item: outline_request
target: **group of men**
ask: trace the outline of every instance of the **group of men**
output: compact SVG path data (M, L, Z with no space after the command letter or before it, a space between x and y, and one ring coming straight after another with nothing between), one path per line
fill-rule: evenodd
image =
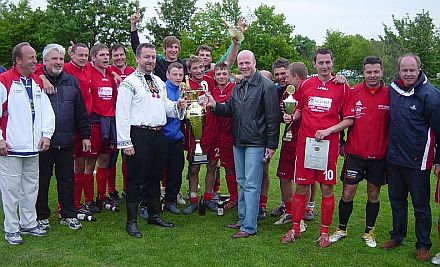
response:
M417 260L428 260L431 246L430 172L435 163L435 174L440 178L440 151L435 149L440 138L440 94L421 70L420 58L410 52L398 60L399 77L388 87L383 84L383 64L379 57L367 57L362 65L365 81L351 88L345 80L333 74L333 54L326 48L316 50L313 65L318 74L310 77L304 63L277 59L272 68L277 85L257 69L255 56L249 49L239 52L238 38L233 38L231 46L219 64L213 64L209 46L202 46L186 61L179 59L180 41L171 35L163 40L164 57L159 55L154 45L138 42L137 25L140 15L137 11L131 18L131 43L136 55L137 69L126 66L126 48L118 44L110 48L99 43L90 49L92 63L88 62L89 50L84 44L73 44L69 51L70 62L64 63L65 49L57 44L48 44L43 51L43 66L37 66L36 52L29 43L19 43L12 52L13 67L0 75L1 125L0 148L0 184L4 215L5 240L11 244L23 244L22 234L45 236L49 225L48 190L54 166L58 192L58 212L61 224L76 230L82 227L80 220L94 220L93 214L103 209L117 211L120 198L115 186L117 149L121 149L127 217L126 232L139 239L142 235L137 226L137 212L151 224L167 227L175 226L161 218L161 181L165 191L163 208L175 214L181 213L176 204L182 181L184 150L188 151L189 204L182 212L188 215L203 206L215 212L216 175L219 164L224 167L230 199L225 208L231 209L238 205L238 221L227 226L236 230L232 238L245 238L257 234L257 220L265 217L268 185L267 167L279 144L280 121L286 123L285 133L291 137L283 139L277 171L280 182L282 204L270 214L281 217L275 224L292 223L292 228L280 240L286 244L296 241L304 230L303 219L313 219L314 197L317 182L321 190L321 223L318 246L327 247L347 236L347 227L358 183L367 179L366 225L362 238L369 247L376 247L374 228L379 211L379 195L381 186L387 183L393 218L391 237L380 246L387 250L400 246L407 234L407 199L410 192L415 212ZM198 180L200 165L191 161L191 153L195 147L195 140L185 116L189 102L180 92L182 84L188 84L186 90L197 90L207 83L207 91L199 97L199 104L207 108L201 141L202 149L208 156L203 202L198 199ZM339 154L345 156L340 178L344 185L339 204L339 225L333 234L329 234L335 206L334 186L337 178L336 162ZM287 114L282 100L293 96L298 103L293 114ZM236 82L232 82L230 69L236 58L240 75ZM97 186L96 199L93 178L95 170ZM245 25L242 20L238 27L244 33ZM348 127L346 142L341 134ZM287 91L288 85L294 86L295 92ZM439 254L432 261L440 263ZM85 203L80 205L83 191Z

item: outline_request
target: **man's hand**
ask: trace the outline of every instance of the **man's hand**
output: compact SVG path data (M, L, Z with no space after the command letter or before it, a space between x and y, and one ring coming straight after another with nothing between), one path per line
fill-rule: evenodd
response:
M188 107L190 104L190 100L188 100L185 98L179 98L177 101L177 106L179 109L183 109Z
M135 13L131 15L130 19L131 27L131 31L133 31L137 30L137 25L140 20L141 15L140 12L140 8L138 8L140 7L136 8L136 12Z
M316 141L320 141L324 139L326 137L331 134L331 131L328 129L324 129L326 130L320 130L316 131L315 135L315 139Z
M91 141L88 139L83 139L82 142L83 148L83 152L90 152L91 150Z
M343 84L347 82L347 80L345 76L341 75L336 75L334 81L335 84Z
M40 152L44 152L48 150L50 146L50 139L46 137L42 137L39 142L39 143L38 147Z
M115 84L118 85L122 82L122 79L116 72L112 71L111 75L113 76Z
M134 155L135 154L135 150L133 146L132 147L124 148L123 151L125 155L130 156Z
M0 156L7 156L7 152L9 147L5 140L0 140Z
M216 102L212 96L213 95L207 94L201 96L198 103L204 107L210 107L215 108L216 106Z
M265 154L265 158L270 159L272 158L275 152L275 149L266 148Z
M286 113L283 113L283 119L286 124L288 124L292 122L293 120L293 116Z
M54 94L56 92L55 88L46 77L45 75L40 75L39 78L41 79L43 86L43 90L44 90L46 94Z
M241 16L238 21L237 24L237 29L244 34L247 28L247 23L245 18Z
M73 41L70 41L70 45L67 50L67 54L68 54L71 59L73 54L72 49L75 44Z
M436 164L434 170L434 172L437 178L440 179L440 165Z

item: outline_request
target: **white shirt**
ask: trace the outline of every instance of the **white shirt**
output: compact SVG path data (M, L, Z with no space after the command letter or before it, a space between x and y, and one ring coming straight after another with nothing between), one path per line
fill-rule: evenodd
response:
M165 84L158 76L151 74L154 84L160 93L153 93L147 83L143 73L137 70L124 79L118 89L118 95L116 105L116 118L117 140L117 147L120 149L131 147L133 146L130 136L130 130L131 126L149 126L151 127L164 126L167 121L166 117L183 119L185 114L185 109L179 110L177 106L177 102L172 101L167 98Z

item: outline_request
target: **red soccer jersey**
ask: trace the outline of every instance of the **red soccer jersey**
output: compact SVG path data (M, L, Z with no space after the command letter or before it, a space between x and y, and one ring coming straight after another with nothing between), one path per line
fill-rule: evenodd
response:
M78 80L82 95L87 111L90 115L92 108L92 97L90 88L91 76L91 66L88 62L85 67L80 67L71 61L69 62L64 64L64 70L69 74L73 76Z
M345 152L349 154L358 156L364 159L384 159L386 155L387 137L387 132L390 108L389 99L389 92L387 87L382 84L379 88L373 91L368 88L364 82L355 86L351 91L348 103L355 117L354 124L349 128L347 138L345 145Z
M114 65L112 65L108 67L109 73L114 72L123 80L131 74L136 70L134 68L130 66L126 66L123 70L120 69Z
M232 135L232 118L226 117L222 117L214 116L214 118L218 121L219 125L220 135L220 141L221 143L225 142L222 140L224 140L232 145L233 140ZM235 83L228 83L222 91L217 85L215 88L212 93L214 100L220 103L222 103L226 102L229 98L235 85Z
M111 117L115 116L116 100L117 95L117 91L113 81L113 77L106 72L106 74L101 73L98 69L92 66L91 69L91 81L90 86L92 97L92 111L100 116Z
M297 95L298 105L297 110L302 112L301 124L298 137L296 155L301 157L304 153L305 145L306 141L306 137L314 138L315 134L317 130L323 130L339 123L341 119L350 118L354 118L350 108L347 104L348 97L350 88L348 84L335 84L333 78L323 83L316 75L304 81L300 87ZM336 160L338 153L338 147L339 133L333 133L325 138L325 140L330 140L329 160Z

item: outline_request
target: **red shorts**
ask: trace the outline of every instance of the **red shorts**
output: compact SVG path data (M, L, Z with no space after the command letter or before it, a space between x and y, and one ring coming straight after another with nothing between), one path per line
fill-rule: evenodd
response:
M295 164L296 139L291 141L283 141L280 154L277 171L277 176L281 179L283 179L294 180Z
M109 154L116 153L117 149L115 145L110 144L108 139L103 139L101 135L101 125L99 124L92 124L91 145L91 151L83 154L87 157L97 158L100 154Z
M233 141L232 134L229 134L227 137L226 134L222 134L222 136L220 140L220 156L221 166L222 166L227 169L233 169L235 168L234 164L233 147Z
M440 179L437 179L437 184L435 194L435 201L436 203L440 203Z
M77 132L75 132L74 148L74 159L76 159L78 157L86 157L87 153L83 151L83 146L82 141L83 141L79 133Z
M304 156L296 156L295 165L295 169L294 182L297 184L307 185L312 184L315 182L322 183L320 184L335 185L336 183L336 172L337 158L333 159L329 158L327 169L326 171L316 170L312 169L304 168Z

